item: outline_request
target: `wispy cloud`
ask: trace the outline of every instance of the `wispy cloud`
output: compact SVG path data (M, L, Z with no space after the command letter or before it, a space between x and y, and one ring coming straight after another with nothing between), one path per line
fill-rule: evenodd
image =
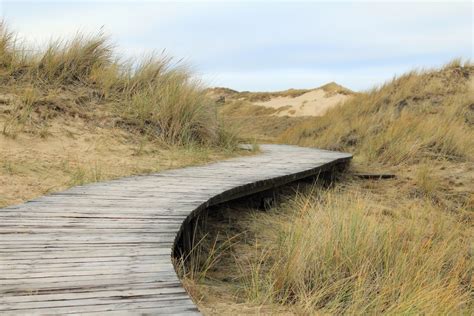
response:
M73 36L78 30L88 33L96 32L102 27L116 42L120 51L127 55L137 55L166 48L169 53L187 59L210 84L222 85L245 90L268 90L295 87L312 87L330 81L337 81L354 89L365 89L413 67L437 66L455 57L473 58L473 6L471 2L448 2L444 3L426 2L411 3L349 2L271 2L267 1L251 2L199 2L195 1L175 2L65 2L13 2L3 1L2 14L12 28L29 41L39 45L53 38Z

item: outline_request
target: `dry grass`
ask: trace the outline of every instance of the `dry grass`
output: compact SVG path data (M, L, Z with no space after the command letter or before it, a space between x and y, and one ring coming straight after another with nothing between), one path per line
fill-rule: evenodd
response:
M238 139L236 134L222 125L217 115L217 107L207 96L199 81L195 80L186 66L164 55L156 55L136 61L123 61L118 58L109 39L101 33L92 36L78 35L70 40L55 40L42 49L34 49L19 41L15 34L9 31L4 23L0 24L0 207L22 202L49 192L61 190L70 186L141 173L155 172L164 169L212 161L242 153L237 150Z
M472 127L474 122L473 112L474 96L473 80L474 66L467 61L464 65L459 61L455 61L442 69L433 71L414 71L395 79L379 88L364 94L360 94L341 106L331 110L323 117L312 120L288 130L280 137L280 141L301 145L353 152L363 161L370 163L377 162L389 165L411 164L419 162L425 158L434 159L446 159L456 161L472 161L474 157L474 131Z
M3 84L3 91L17 96L15 106L2 129L4 135L14 136L23 130L25 125L36 126L32 123L32 112L74 112L84 116L99 111L109 112L110 122L122 128L173 144L183 145L191 143L219 146L223 136L222 127L217 118L216 106L206 95L205 90L184 65L166 56L152 56L137 62L122 62L115 56L112 43L102 34L91 36L78 35L70 41L53 41L44 50L28 50L25 45L20 45L13 33L9 32L4 24L0 22L0 80ZM62 95L74 95L78 98L71 104L63 102ZM49 106L52 104L61 103L61 106ZM229 140L225 138L224 143L229 144ZM30 95L30 91L35 91L35 95ZM43 121L48 118L43 116Z
M239 100L230 100L218 108L218 112L226 126L232 127L239 136L247 141L257 141L263 143L271 143L276 142L278 136L288 129L309 119L305 117L296 117L280 116L272 115L278 113L281 109L270 108L262 106L258 106L247 101Z
M321 115L325 108L332 105L334 101L331 97L345 95L356 95L353 92L335 83L330 83L321 87L310 90L301 90L291 89L286 91L262 93L252 92L239 92L225 88L215 88L208 90L208 95L217 100L221 100L218 109L219 114L227 125L232 126L238 126L238 134L245 139L256 140L267 143L270 142L278 142L279 137L288 130L292 130L307 122L312 122L313 118L309 115ZM269 103L258 104L259 101L269 101Z
M471 314L474 307L471 295L474 267L472 263L472 212L465 203L449 211L444 204L432 199L419 175L410 180L404 175L394 180L377 181L352 179L349 175L333 188L326 189L319 186L308 186L284 197L279 205L265 212L244 208L238 205L214 214L203 229L205 240L200 242L216 249L225 244L231 245L212 255L218 259L211 268L207 267L205 279L186 278L186 283L204 311L210 314L224 313L230 308L242 307L255 314L262 310L299 314ZM432 181L438 180L437 185L441 185L439 177L433 176ZM200 250L204 257L208 250Z
M246 294L250 300L269 300L277 303L295 305L306 312L362 314L437 314L468 313L473 270L470 246L473 236L462 223L429 200L417 199L399 201L398 194L390 195L384 191L382 202L377 194L361 191L349 184L349 188L337 187L331 190L308 193L289 200L286 204L266 216L261 216L257 225L261 227L272 227L271 242L266 241L262 256L245 268L253 272L244 284Z
M324 90L327 94L328 96L336 94L353 95L357 94L351 90L340 85L334 82L330 82L330 83L324 85L318 88Z
M473 248L474 172L473 85L474 67L468 62L455 61L440 70L412 72L367 93L357 95L349 102L331 110L323 117L303 121L285 131L278 141L302 145L355 152L354 168L359 172L387 172L397 174L396 180L362 180L348 175L332 188L326 190L317 185L289 195L277 206L265 212L237 207L225 210L210 220L205 230L209 241L225 242L234 237L232 247L218 254L219 262L200 280L187 279L186 283L204 311L209 314L222 314L229 310L253 313L318 314L443 314L473 314ZM269 119L263 115L259 117L261 124Z

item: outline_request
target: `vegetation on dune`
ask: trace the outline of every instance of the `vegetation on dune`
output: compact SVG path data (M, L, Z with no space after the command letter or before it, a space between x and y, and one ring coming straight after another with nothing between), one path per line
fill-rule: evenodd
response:
M312 89L289 89L281 91L269 92L264 92L238 91L227 88L221 87L217 87L208 89L208 93L221 96L235 100L245 101L252 102L258 102L267 101L272 98L281 97L289 97L294 98L315 90L320 89L324 90L329 96L339 93L340 94L351 95L356 93L334 82L331 82L320 87Z
M351 90L340 85L335 82L331 82L319 87L318 89L321 89L325 91L328 95L332 95L337 93L340 94L348 95L352 95L357 94Z
M257 105L248 101L237 99L231 99L218 107L218 113L227 126L233 126L241 138L247 140L255 140L264 143L274 143L282 133L291 127L296 126L302 122L308 120L308 117L290 117L285 115L279 116L281 112L292 108L289 106L283 106L278 108L274 108Z
M218 112L227 125L236 126L239 134L243 139L257 140L261 142L270 143L278 142L279 136L284 132L292 127L296 127L306 121L312 121L312 117L303 115L287 116L294 114L305 106L311 108L315 102L314 96L303 97L300 105L282 104L276 107L266 106L256 104L255 102L278 100L278 98L296 98L307 93L323 91L326 98L330 98L336 95L355 95L355 93L333 82L314 89L291 89L283 91L273 92L240 92L226 88L213 88L207 90L208 95L219 101Z
M474 90L473 86L474 66L469 62L463 64L459 61L454 61L442 69L434 71L413 71L366 93L360 94L341 106L331 109L325 116L311 120L287 130L281 137L281 142L353 152L362 160L368 162L377 162L394 165L417 163L424 159L446 159L460 161L471 161L474 157Z
M347 313L352 314L404 314L409 313L436 314L450 314L468 310L468 303L473 270L470 264L468 233L463 230L462 224L439 207L424 199L399 202L398 197L385 194L385 199L374 204L375 195L349 188L338 187L327 191L311 192L292 199L275 212L284 212L287 221L280 216L272 217L272 213L260 220L274 229L273 239L277 246L266 250L267 260L271 261L269 273L254 276L244 284L251 299L270 299L281 303L294 304L307 311L316 310L333 314ZM391 213L393 217L387 216L384 212Z
M411 185L398 181L385 184L346 177L342 183L332 188L310 187L302 188L282 199L282 203L266 212L248 211L237 205L219 215L212 213L215 218L208 220L197 247L207 260L194 260L196 274L200 277L193 282L187 279L187 283L197 299L202 299L203 308L211 314L225 311L229 303L219 309L211 296L220 293L229 301L249 307L254 306L253 312L263 308L277 311L284 306L287 313L302 314L469 314L472 309L472 279L474 270L470 248L473 235L461 218L451 214L438 204L423 196L402 199L399 194L410 195Z
M4 22L0 24L0 207L18 203L54 191L62 190L70 186L136 174L154 172L161 170L208 162L243 153L236 150L238 142L237 135L219 121L216 104L206 96L205 90L200 83L185 66L164 55L153 55L138 61L121 60L117 57L113 46L107 37L100 33L94 36L79 35L67 41L53 41L40 49L31 49L8 30Z
M185 284L205 311L211 314L223 313L231 307L243 306L256 314L263 309L271 313L283 310L285 314L472 314L474 305L471 294L474 269L472 258L472 212L467 204L451 211L432 197L435 192L425 186L424 175L419 175L412 183L403 178L384 182L358 179L349 175L343 178L341 183L331 188L307 185L283 197L277 205L263 212L237 204L219 212L213 211L202 228L202 234L198 236L191 263L193 273L184 274ZM430 183L440 184L439 179L430 177Z
M3 126L3 134L14 135L26 125L34 126L44 122L50 116L54 116L59 111L89 116L93 112L100 110L107 112L111 123L165 142L171 144L181 144L196 143L210 145L220 145L222 140L228 146L232 137L223 130L218 120L215 104L207 97L204 89L198 81L194 79L188 69L167 56L153 56L137 63L120 61L114 56L113 46L103 34L90 37L79 35L69 41L54 41L40 51L29 50L16 39L15 35L7 30L3 22L0 26L0 81L4 84L3 93L11 95L11 102L15 104ZM68 102L68 97L74 99Z
M344 104L331 110L323 117L301 120L278 136L280 142L352 152L356 155L352 168L340 183L325 189L318 184L299 189L285 197L275 206L264 212L238 205L223 210L204 226L204 239L197 247L213 247L213 266L205 268L206 276L194 281L190 275L185 282L208 313L223 313L231 304L221 305L211 296L220 295L237 306L244 306L252 312L311 314L472 314L474 307L472 296L473 272L472 247L474 236L472 229L474 202L473 188L474 132L474 65L456 60L439 70L411 72L368 92L359 94ZM393 180L364 180L350 174L382 171L397 174ZM194 260L195 270L202 271L203 260ZM263 122L268 119L263 112L258 118Z

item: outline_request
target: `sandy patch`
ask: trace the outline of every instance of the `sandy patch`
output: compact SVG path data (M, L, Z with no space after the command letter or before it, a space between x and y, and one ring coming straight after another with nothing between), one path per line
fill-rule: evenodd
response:
M255 102L254 104L270 108L281 109L273 115L282 116L321 116L325 114L327 110L342 102L344 102L352 97L350 95L340 94L337 93L332 95L328 95L327 92L321 89L317 89L303 94L303 95L296 97L277 97L265 102Z
M137 174L141 174L213 161L231 156L231 154L215 152L209 149L172 147L144 140L138 137L134 138L122 130L116 129L99 128L86 124L80 120L64 120L51 123L48 132L48 136L44 138L28 133L20 133L14 138L8 137L0 133L0 207L21 203L27 200L52 192L60 191L72 186ZM0 114L0 131L2 126L2 118Z

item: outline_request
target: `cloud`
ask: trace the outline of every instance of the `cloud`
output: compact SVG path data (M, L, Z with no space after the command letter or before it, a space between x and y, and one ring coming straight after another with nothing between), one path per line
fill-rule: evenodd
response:
M231 87L234 89L243 91L246 90L261 91L272 91L285 90L292 87L303 88L308 89L318 87L332 81L336 82L357 91L366 90L381 85L394 77L414 69L423 69L442 65L442 63L420 66L409 64L401 64L386 66L366 67L362 68L329 69L311 69L289 68L270 70L261 70L214 72L202 73L198 75L210 85L215 86ZM300 83L295 86L295 82Z
M195 1L175 2L55 2L51 3L31 2L3 2L2 8L2 14L10 26L30 42L41 44L58 37L69 38L79 30L88 33L96 32L103 26L116 42L120 52L129 56L139 55L153 50L160 51L165 48L170 54L188 60L206 79L218 81L221 85L250 90L313 86L320 82L334 81L347 82L351 88L364 89L412 67L440 65L455 57L472 58L473 42L472 2L435 3L431 2L402 3L358 2L258 2L199 2Z

